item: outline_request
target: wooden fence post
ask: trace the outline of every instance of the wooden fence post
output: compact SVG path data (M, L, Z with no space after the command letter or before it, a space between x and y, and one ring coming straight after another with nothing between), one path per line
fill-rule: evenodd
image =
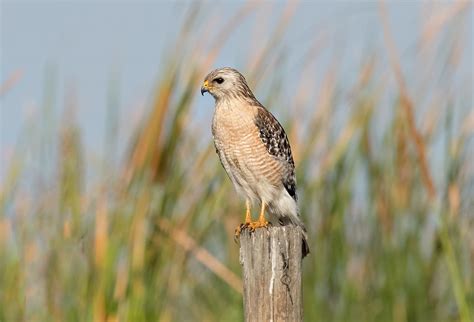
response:
M270 227L266 229L260 228L253 232L244 229L240 236L240 261L243 268L243 288L244 316L246 322L279 321L302 321L303 317L302 302L302 288L301 284L302 278L301 268L302 260L302 234L299 228L292 226L285 226L281 227Z

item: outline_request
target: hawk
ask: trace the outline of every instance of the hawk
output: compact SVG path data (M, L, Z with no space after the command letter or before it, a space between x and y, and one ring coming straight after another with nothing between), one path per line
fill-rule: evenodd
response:
M264 216L266 209L271 225L285 225L292 224L301 228L304 237L303 244L303 257L309 252L305 229L298 212L296 188L295 167L289 142L284 129L274 116L257 100L248 85L243 75L233 68L226 67L212 71L207 75L201 88L202 96L206 92L210 93L215 99L215 109L212 124L212 131L215 147L221 163L232 182L237 192L245 198L246 204L245 222L235 229L237 238L242 230L247 228L252 231L262 227L267 227L269 223ZM252 221L250 209L253 204L260 204L260 214L257 221Z

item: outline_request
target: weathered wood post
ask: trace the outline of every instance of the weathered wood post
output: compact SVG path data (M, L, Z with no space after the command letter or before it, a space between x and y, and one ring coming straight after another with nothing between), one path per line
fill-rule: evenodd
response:
M258 229L252 233L245 229L240 236L240 261L243 268L243 288L244 316L246 322L279 321L302 321L303 317L302 302L302 275L301 271L302 261L302 234L299 228L292 226L285 226L281 227L270 227L266 229Z

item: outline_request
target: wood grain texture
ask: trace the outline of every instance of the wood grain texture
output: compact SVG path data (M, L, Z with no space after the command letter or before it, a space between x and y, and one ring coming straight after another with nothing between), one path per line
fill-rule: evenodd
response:
M302 258L302 238L301 229L290 225L281 227L270 227L266 229L258 229L252 233L247 230L243 231L240 236L240 261L243 268L244 310L245 321L249 322L260 321L302 321L303 317L302 304L302 288L301 284L302 276L301 270Z

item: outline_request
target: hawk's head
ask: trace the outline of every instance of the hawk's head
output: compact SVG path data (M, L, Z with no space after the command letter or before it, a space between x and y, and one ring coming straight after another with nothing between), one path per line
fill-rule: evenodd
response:
M254 98L253 94L252 94L243 75L233 68L225 67L223 68L217 69L211 72L205 77L204 82L201 88L201 94L208 92L217 100L221 99L242 97L247 98Z

